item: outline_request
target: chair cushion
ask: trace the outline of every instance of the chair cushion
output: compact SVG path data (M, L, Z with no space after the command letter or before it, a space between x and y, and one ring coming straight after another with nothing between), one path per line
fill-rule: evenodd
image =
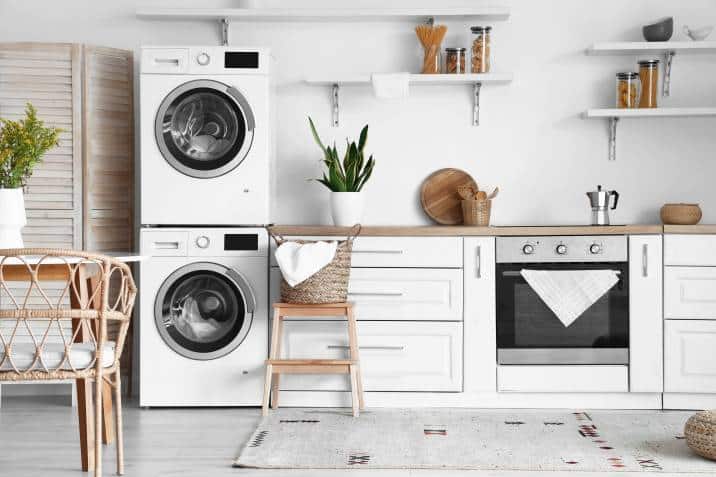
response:
M91 364L95 353L95 345L91 343L73 343L70 350L69 362L64 363L60 369L68 371L72 370L70 363L78 370L82 370ZM13 343L11 357L16 368L21 371L29 369L35 359L36 349L34 343ZM44 345L42 355L42 359L46 368L51 371L56 370L64 358L64 345L60 342L51 342ZM115 356L115 342L108 342L104 344L102 361L105 368L113 365ZM7 359L0 367L0 371L10 371L15 369ZM39 360L32 369L40 372L45 370ZM0 347L0 362L5 358L5 350Z

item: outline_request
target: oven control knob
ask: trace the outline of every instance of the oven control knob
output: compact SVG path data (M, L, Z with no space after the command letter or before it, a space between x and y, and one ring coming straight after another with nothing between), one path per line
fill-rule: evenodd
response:
M556 253L560 255L565 255L567 252L567 246L563 244L561 244L556 247Z
M210 239L206 236L200 236L196 238L195 242L197 247L204 249L208 248L210 244Z
M598 254L602 252L602 248L601 245L595 243L590 246L589 250L591 254Z
M534 253L534 246L530 244L527 244L523 246L522 250L525 255L530 255Z
M210 57L208 53L204 52L198 54L196 60L199 65L204 66L208 65L210 62Z

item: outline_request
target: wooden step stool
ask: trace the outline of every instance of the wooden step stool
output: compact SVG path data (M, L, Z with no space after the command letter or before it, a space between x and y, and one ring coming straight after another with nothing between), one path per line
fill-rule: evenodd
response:
M356 322L353 312L353 305L349 303L306 305L278 303L273 305L274 311L269 359L266 362L266 372L262 415L267 416L269 400L272 408L277 408L279 401L279 383L281 374L350 374L353 416L359 416L359 410L364 409L363 387L360 367L357 338ZM281 345L283 338L283 325L285 317L319 317L332 318L346 316L349 342L350 359L335 360L331 359L281 359Z

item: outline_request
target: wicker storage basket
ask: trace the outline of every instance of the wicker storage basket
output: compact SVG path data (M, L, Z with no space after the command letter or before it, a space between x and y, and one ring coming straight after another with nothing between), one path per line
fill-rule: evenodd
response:
M351 256L353 241L360 231L360 225L357 225L354 232L344 240L338 242L336 253L332 261L315 274L293 288L281 277L280 289L282 302L290 304L319 304L342 303L346 302L351 263ZM273 233L268 229L269 233L279 246L287 240L282 237ZM313 241L294 240L298 243L309 243Z
M688 445L695 453L712 460L716 460L716 412L712 411L700 411L688 419L685 427L684 434Z
M488 226L490 222L491 206L491 200L469 200L461 200L463 215L463 223L467 225Z
M673 204L665 204L661 209L660 213L661 219L664 224L677 225L695 225L702 219L702 212L698 204L691 204L675 203Z

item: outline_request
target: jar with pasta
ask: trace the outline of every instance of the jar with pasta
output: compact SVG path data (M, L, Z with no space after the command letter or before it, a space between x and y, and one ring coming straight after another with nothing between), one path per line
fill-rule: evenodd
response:
M446 65L445 72L448 74L464 74L466 65L466 48L446 48L445 52L446 60Z
M472 50L471 69L472 73L486 73L490 71L491 30L491 26L473 26L471 30L474 36L472 44Z
M616 75L617 80L616 81L617 86L616 90L617 94L616 103L616 107L620 109L626 109L637 108L639 100L639 75L634 72L623 72Z
M639 108L656 108L657 106L659 67L659 59L654 59L650 60L639 61L639 73L641 89Z

